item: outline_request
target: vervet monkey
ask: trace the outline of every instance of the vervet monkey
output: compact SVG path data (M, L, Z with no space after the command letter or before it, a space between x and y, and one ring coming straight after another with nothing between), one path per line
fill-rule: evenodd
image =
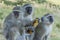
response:
M9 35L10 34L8 34L10 29L13 25L17 25L21 26L22 22L21 24L21 20L23 19L23 14L22 10L20 6L17 6L13 8L12 13L10 13L5 19L3 27L4 25L4 34L7 40ZM22 29L21 27L20 31Z
M33 40L48 40L48 36L49 37L52 30L52 28L54 20L53 15L52 15L48 13L49 14L45 14L42 18L41 16L41 22L39 22L39 23L35 30L35 35Z

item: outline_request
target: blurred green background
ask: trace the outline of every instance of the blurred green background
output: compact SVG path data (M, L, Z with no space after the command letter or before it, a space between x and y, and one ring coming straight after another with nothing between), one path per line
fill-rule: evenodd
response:
M51 38L49 39L54 40L60 40L60 0L0 0L0 40L5 40L3 33L3 27L4 29L3 24L3 22L6 17L10 12L11 14L12 9L14 6L19 5L21 6L27 3L31 3L34 7L35 8L34 13L35 17L40 17L41 18L44 14L48 13L52 13L54 16L54 21L53 30L51 34Z

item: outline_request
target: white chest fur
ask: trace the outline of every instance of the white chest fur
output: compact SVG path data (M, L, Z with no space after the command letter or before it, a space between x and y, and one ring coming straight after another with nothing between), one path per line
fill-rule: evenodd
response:
M52 29L52 25L47 26L46 24L45 28L46 32L46 35L50 33L51 33Z

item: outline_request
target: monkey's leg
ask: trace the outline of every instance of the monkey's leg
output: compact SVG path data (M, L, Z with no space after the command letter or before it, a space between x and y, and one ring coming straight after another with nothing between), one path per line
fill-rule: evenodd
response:
M43 40L48 40L50 36L49 33L47 36L46 34Z
M19 35L20 35L18 29L15 27L14 27L10 29L9 36L9 40L16 40Z

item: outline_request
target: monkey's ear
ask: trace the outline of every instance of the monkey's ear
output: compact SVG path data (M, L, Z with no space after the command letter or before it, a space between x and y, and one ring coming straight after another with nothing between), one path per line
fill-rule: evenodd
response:
M38 26L39 22L40 19L36 18L33 23L33 26L36 28Z
M14 16L17 18L19 17L19 11L13 11Z
M42 16L41 19L42 23L44 20Z
M32 10L32 5L30 4L26 4L22 7L24 7L26 13L30 15L31 14L33 9Z

